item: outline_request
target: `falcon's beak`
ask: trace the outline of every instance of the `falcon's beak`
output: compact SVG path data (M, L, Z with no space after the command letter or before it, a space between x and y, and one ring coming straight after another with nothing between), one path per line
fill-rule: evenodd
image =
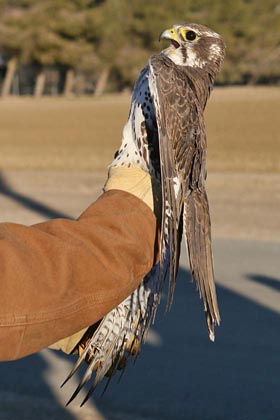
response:
M176 48L179 48L180 46L180 41L177 32L174 28L170 28L170 29L165 30L161 33L159 37L159 41L163 40L161 39L166 39L171 41L172 45Z

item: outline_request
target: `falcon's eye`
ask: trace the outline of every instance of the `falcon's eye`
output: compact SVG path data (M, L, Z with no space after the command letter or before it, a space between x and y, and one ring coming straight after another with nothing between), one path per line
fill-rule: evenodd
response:
M197 35L194 31L190 30L186 32L185 35L186 40L190 41L194 41L197 37Z

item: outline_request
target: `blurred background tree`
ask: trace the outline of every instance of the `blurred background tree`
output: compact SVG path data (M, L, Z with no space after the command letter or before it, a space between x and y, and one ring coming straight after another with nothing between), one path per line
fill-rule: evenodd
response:
M280 5L279 0L200 0L151 0L145 3L140 0L0 0L0 64L2 71L2 96L12 93L26 93L22 86L24 80L32 86L27 93L39 96L45 93L63 93L68 96L72 92L102 94L105 90L116 91L131 88L140 70L145 64L149 56L163 48L158 42L158 36L161 31L176 22L193 21L207 25L223 35L227 44L227 57L218 81L222 84L277 84L280 79Z

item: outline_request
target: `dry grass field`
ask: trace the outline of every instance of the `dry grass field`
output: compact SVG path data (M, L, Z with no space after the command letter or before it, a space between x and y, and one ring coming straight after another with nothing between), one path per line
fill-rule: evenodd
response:
M206 119L208 139L208 143L209 169L216 171L225 170L229 171L272 172L280 172L280 132L279 128L280 104L280 88L247 87L245 88L237 88L215 89L206 110Z
M4 169L93 170L103 170L110 161L121 140L122 127L127 118L130 98L125 95L112 95L99 98L75 98L71 99L55 98L44 98L37 100L30 98L13 98L0 101L0 168ZM279 126L280 88L247 88L215 88L206 110L206 121L208 140L208 171L223 171L280 172L280 139Z

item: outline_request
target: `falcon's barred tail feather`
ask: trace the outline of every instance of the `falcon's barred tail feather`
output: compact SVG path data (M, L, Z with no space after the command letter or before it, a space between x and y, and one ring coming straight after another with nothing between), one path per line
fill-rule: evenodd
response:
M67 377L61 385L60 387L62 388L73 376L77 371L82 363L86 358L87 352L90 344L88 344L85 348L83 352L78 359L71 371L68 375Z
M214 342L214 326L220 324L220 318L215 288L211 240L211 227L208 200L205 189L198 189L191 192L186 198L184 202L184 225L192 275L196 283L204 303L204 308L210 339Z
M92 385L81 405L85 403L105 376L110 377L105 386L104 391L106 390L111 378L117 370L123 370L126 364L126 360L130 354L136 359L139 353L141 343L148 330L150 325L154 318L158 304L159 296L159 284L157 281L159 266L157 265L152 270L143 280L139 287L127 298L107 315L100 323L90 339L78 361L65 382L69 380L78 369L82 361L86 360L89 365L79 385L69 400L67 405L74 400L82 388L90 379L93 373L95 373L95 377Z

